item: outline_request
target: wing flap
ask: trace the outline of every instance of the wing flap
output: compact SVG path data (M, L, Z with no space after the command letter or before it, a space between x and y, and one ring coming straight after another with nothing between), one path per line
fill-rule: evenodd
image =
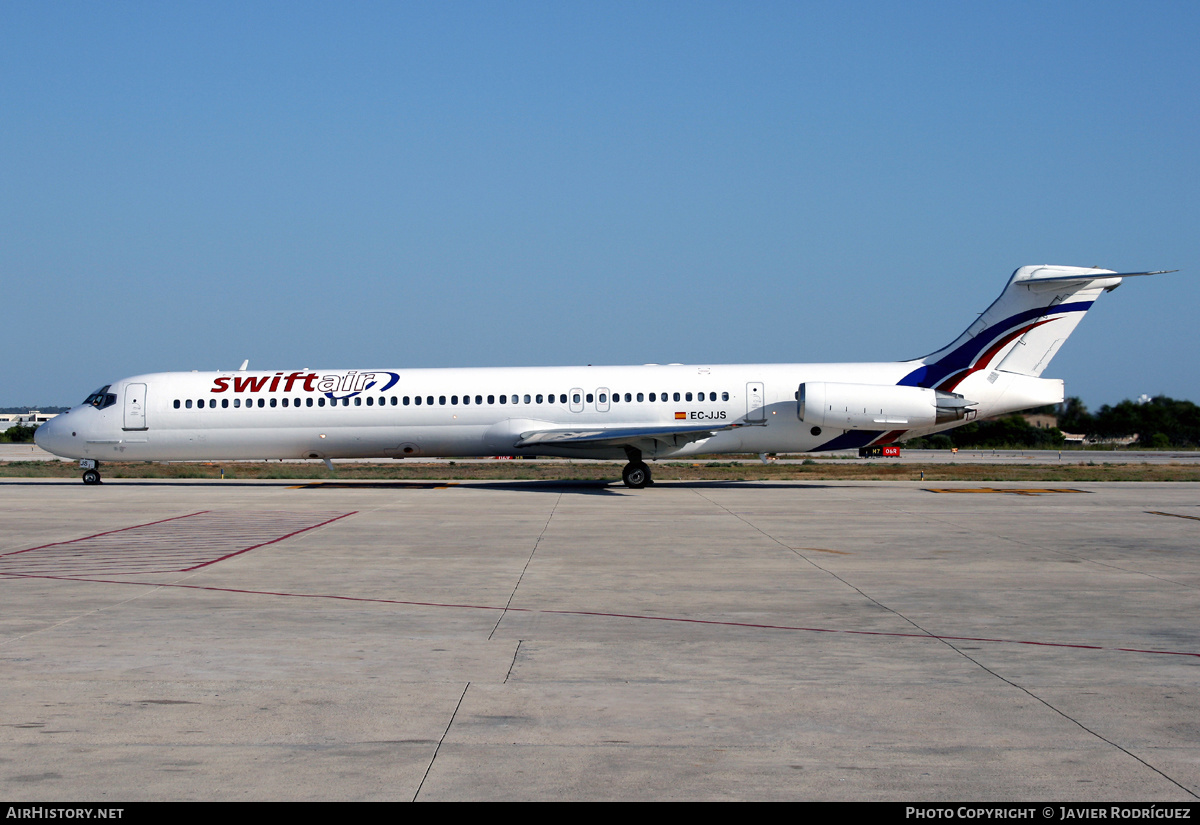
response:
M542 445L593 447L621 446L651 439L672 439L677 445L710 437L717 432L734 429L739 424L728 424L717 426L698 426L695 422L687 425L599 428L552 429L522 432L514 447L521 448Z

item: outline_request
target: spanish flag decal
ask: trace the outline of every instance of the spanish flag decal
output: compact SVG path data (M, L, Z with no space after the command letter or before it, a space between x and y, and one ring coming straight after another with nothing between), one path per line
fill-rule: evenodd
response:
M675 412L675 419L678 420L686 419L686 412Z

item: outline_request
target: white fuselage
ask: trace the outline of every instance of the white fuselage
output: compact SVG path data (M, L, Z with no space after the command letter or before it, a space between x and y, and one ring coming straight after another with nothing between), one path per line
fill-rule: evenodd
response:
M947 346L923 358L901 362L834 364L669 365L469 369L237 371L148 374L121 380L94 392L83 404L41 426L34 436L42 448L92 466L99 460L203 460L528 455L626 459L625 483L638 487L649 480L643 459L737 452L808 452L881 444L948 429L971 420L1063 401L1063 382L1039 376L1099 294L1116 288L1124 277L1157 273L1121 273L1093 268L1035 265L1016 269L998 298Z
M106 389L115 399L106 407L84 404L42 426L37 441L47 450L66 457L105 460L188 460L537 455L617 459L627 454L622 447L539 444L524 448L514 446L523 433L571 428L608 429L684 425L696 427L742 425L693 440L661 438L639 441L645 458L737 452L798 452L864 445L880 435L861 432L853 443L843 443L846 431L799 420L797 412L797 388L805 381L893 385L913 368L911 361L867 364L675 365L396 370L324 370L157 373L122 379ZM1061 382L1041 381L1036 404L1061 394ZM1031 405L1024 392L1012 410ZM903 437L920 434L909 428ZM922 433L946 428L924 427Z

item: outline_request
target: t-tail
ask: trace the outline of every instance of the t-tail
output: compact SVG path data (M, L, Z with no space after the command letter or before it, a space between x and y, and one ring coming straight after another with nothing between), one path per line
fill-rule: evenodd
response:
M1107 269L1038 265L1017 268L1000 296L951 344L912 363L915 368L901 379L898 385L928 388L963 396L976 403L978 415L985 416L1063 401L1063 382L1039 377L1100 294L1115 289L1125 277L1159 274L1168 271L1120 273Z

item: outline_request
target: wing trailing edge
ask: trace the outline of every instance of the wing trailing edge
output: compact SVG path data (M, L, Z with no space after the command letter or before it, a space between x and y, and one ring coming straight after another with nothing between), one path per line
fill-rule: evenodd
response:
M525 448L541 445L584 447L611 447L631 445L648 440L669 440L678 445L708 438L718 432L730 430L746 425L737 423L718 426L699 426L695 424L672 426L660 426L556 429L536 430L521 433L514 447Z

